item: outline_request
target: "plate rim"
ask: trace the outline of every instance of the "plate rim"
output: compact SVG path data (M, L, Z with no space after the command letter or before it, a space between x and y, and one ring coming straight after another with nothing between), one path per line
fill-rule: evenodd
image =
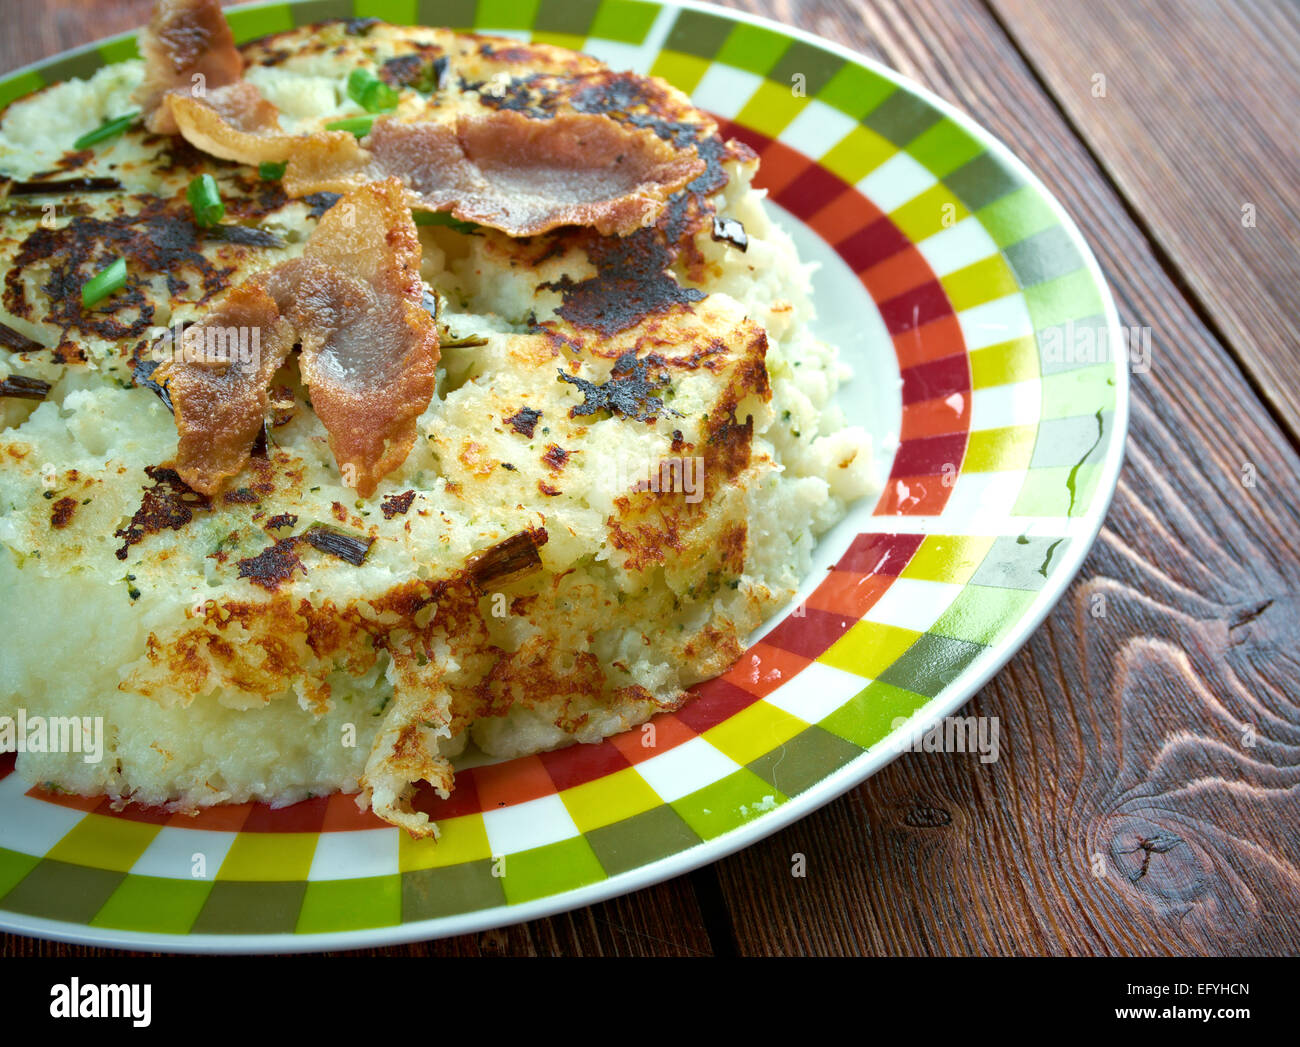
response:
M1045 582L1028 611L948 687L910 714L907 724L884 737L861 754L779 806L706 841L601 880L530 901L372 928L299 934L174 934L122 930L29 916L0 909L0 930L68 943L107 948L198 954L308 953L401 945L508 927L603 902L681 876L740 851L806 817L878 773L940 721L965 705L1010 661L1058 605L1090 554L1109 514L1125 458L1130 415L1130 376L1128 367L1113 357L1115 385L1112 438L1100 467L1095 491L1078 534L1071 537L1060 566ZM1109 344L1122 344L1122 330L1115 298L1089 242L1064 204L1005 142L970 115L917 82L867 55L798 27L745 11L699 0L649 0L659 9L692 10L763 28L826 51L865 68L920 99L979 139L1031 187L1059 221L1101 296ZM133 35L130 30L48 56L3 74L8 79ZM305 0L271 0L233 6L227 10L248 10Z

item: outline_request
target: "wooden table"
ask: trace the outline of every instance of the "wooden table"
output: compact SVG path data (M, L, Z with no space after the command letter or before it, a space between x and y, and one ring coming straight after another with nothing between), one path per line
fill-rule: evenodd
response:
M908 754L852 792L777 835L699 872L588 909L474 936L381 951L393 954L1295 954L1300 948L1300 202L1300 6L1285 0L742 0L738 5L850 45L926 85L1009 142L1068 208L1097 252L1126 324L1150 327L1154 349L1149 373L1135 375L1128 461L1099 543L1050 619L972 703L972 713L999 717L1004 745L995 765L960 755ZM11 31L0 37L2 70L144 23L150 0L47 0L39 6L1 0ZM5 954L97 955L102 951L5 936ZM793 854L805 855L807 876L791 876ZM1104 618L1091 615L1094 594L1106 596Z

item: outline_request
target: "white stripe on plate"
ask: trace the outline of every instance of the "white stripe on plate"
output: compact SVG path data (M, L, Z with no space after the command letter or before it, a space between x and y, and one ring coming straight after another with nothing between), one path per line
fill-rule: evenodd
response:
M398 828L364 830L320 833L308 879L313 881L385 876L393 875L399 872L398 846Z
M870 680L819 662L812 662L765 699L768 703L809 723L816 723L840 708L868 685Z
M492 854L501 855L523 851L579 836L578 829L559 795L553 794L518 804L484 811L482 816Z
M677 10L665 5L659 12L644 41L638 45L589 37L581 50L605 62L617 71L629 70L644 74L648 74L659 54L677 16Z
M42 857L86 816L84 812L24 795L31 785L16 773L12 772L0 782L0 847L28 855Z
M859 181L855 186L883 212L890 213L936 184L937 179L931 172L904 151L900 151Z
M225 832L189 829L175 826L163 826L131 868L131 874L183 880L213 881L238 834L234 832ZM201 875L195 875L197 856L202 856L202 864L198 867Z
M1024 483L1026 471L1023 467L1008 471L960 474L947 504L947 511L954 514L954 519L962 522L955 528L960 534L1044 537L1075 537L1087 529L1079 526L1083 521L1009 516Z
M957 314L968 352L1034 334L1034 329L1024 297L1021 293L1017 292L962 311Z
M737 770L740 766L704 739L697 737L636 765L636 770L665 802L671 802L716 782Z
M998 253L998 247L976 217L968 216L950 227L919 241L916 246L937 276L942 277Z
M749 100L764 78L751 73L721 64L716 63L711 65L691 95L693 103L700 108L724 118L734 118Z
M1042 400L1042 383L1037 379L977 389L972 391L971 431L1037 423L1040 419Z
M820 157L852 131L857 125L856 121L830 106L815 99L810 99L805 107L777 137L782 143L812 158Z
M925 633L940 617L956 598L964 586L950 583L898 577L863 616L867 620Z

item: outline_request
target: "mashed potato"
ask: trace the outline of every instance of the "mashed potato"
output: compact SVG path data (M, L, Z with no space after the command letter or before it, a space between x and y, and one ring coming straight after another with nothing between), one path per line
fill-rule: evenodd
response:
M0 715L97 716L105 722L105 758L89 764L77 753L21 753L18 773L71 791L184 810L253 799L280 805L342 789L417 834L432 830L408 805L414 782L453 788L453 759L469 745L501 758L609 736L681 703L686 686L725 670L761 619L789 598L808 568L814 539L875 486L866 432L846 425L830 400L846 375L834 349L810 333L809 274L751 186L755 163L728 161L729 182L711 204L744 227L747 248L699 234L692 263L665 255L669 283L703 292L610 334L571 321L575 288L608 278L591 240L571 230L518 241L488 229L422 225L422 272L444 333L438 388L407 461L367 500L344 484L294 367L283 368L271 445L223 495L209 500L186 490L166 467L177 450L175 421L139 366L158 327L196 317L233 282L298 252L328 201L287 201L254 173L135 130L99 148L72 173L117 177L121 191L62 199L47 230L36 211L0 216L0 266L7 272L2 323L40 346L0 354L0 377L23 375L50 383L45 400L0 399ZM342 89L351 68L419 50L430 31L379 26L360 38L333 26L252 45L248 75L299 130L357 111ZM129 61L14 104L0 121L0 171L20 179L60 164L76 136L127 110L142 69ZM217 174L230 219L277 235L279 244L208 241L183 228L185 185L205 169ZM128 255L134 305L102 314L59 305L113 253ZM495 547L514 541L536 551L536 570L485 577ZM313 526L369 546L360 565L300 539ZM631 410L608 409L613 389L636 392ZM532 60L560 65L572 58L539 46Z

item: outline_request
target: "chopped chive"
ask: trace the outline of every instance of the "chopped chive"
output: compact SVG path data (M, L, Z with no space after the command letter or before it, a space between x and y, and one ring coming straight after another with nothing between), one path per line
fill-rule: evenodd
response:
M216 226L225 215L225 210L215 178L211 174L205 173L191 180L187 192L187 198L191 206L196 223L202 227Z
M122 133L140 117L141 113L136 111L106 122L99 127L77 138L73 144L75 150L81 150Z
M119 257L104 269L88 280L82 287L82 308L91 308L110 295L125 286L127 273L125 258Z
M325 129L333 131L346 131L352 133L358 138L363 138L370 130L375 116L362 116L342 119L325 124Z
M446 226L462 233L472 233L480 231L481 227L475 223L459 220L444 212L435 212L415 210L412 213L414 224L418 226Z
M287 167L287 163L261 162L258 167L259 177L263 180L270 181L282 179Z
M347 80L347 94L351 99L359 104L370 114L394 109L397 105L400 97L398 92L378 78L369 70L365 68L353 69Z

